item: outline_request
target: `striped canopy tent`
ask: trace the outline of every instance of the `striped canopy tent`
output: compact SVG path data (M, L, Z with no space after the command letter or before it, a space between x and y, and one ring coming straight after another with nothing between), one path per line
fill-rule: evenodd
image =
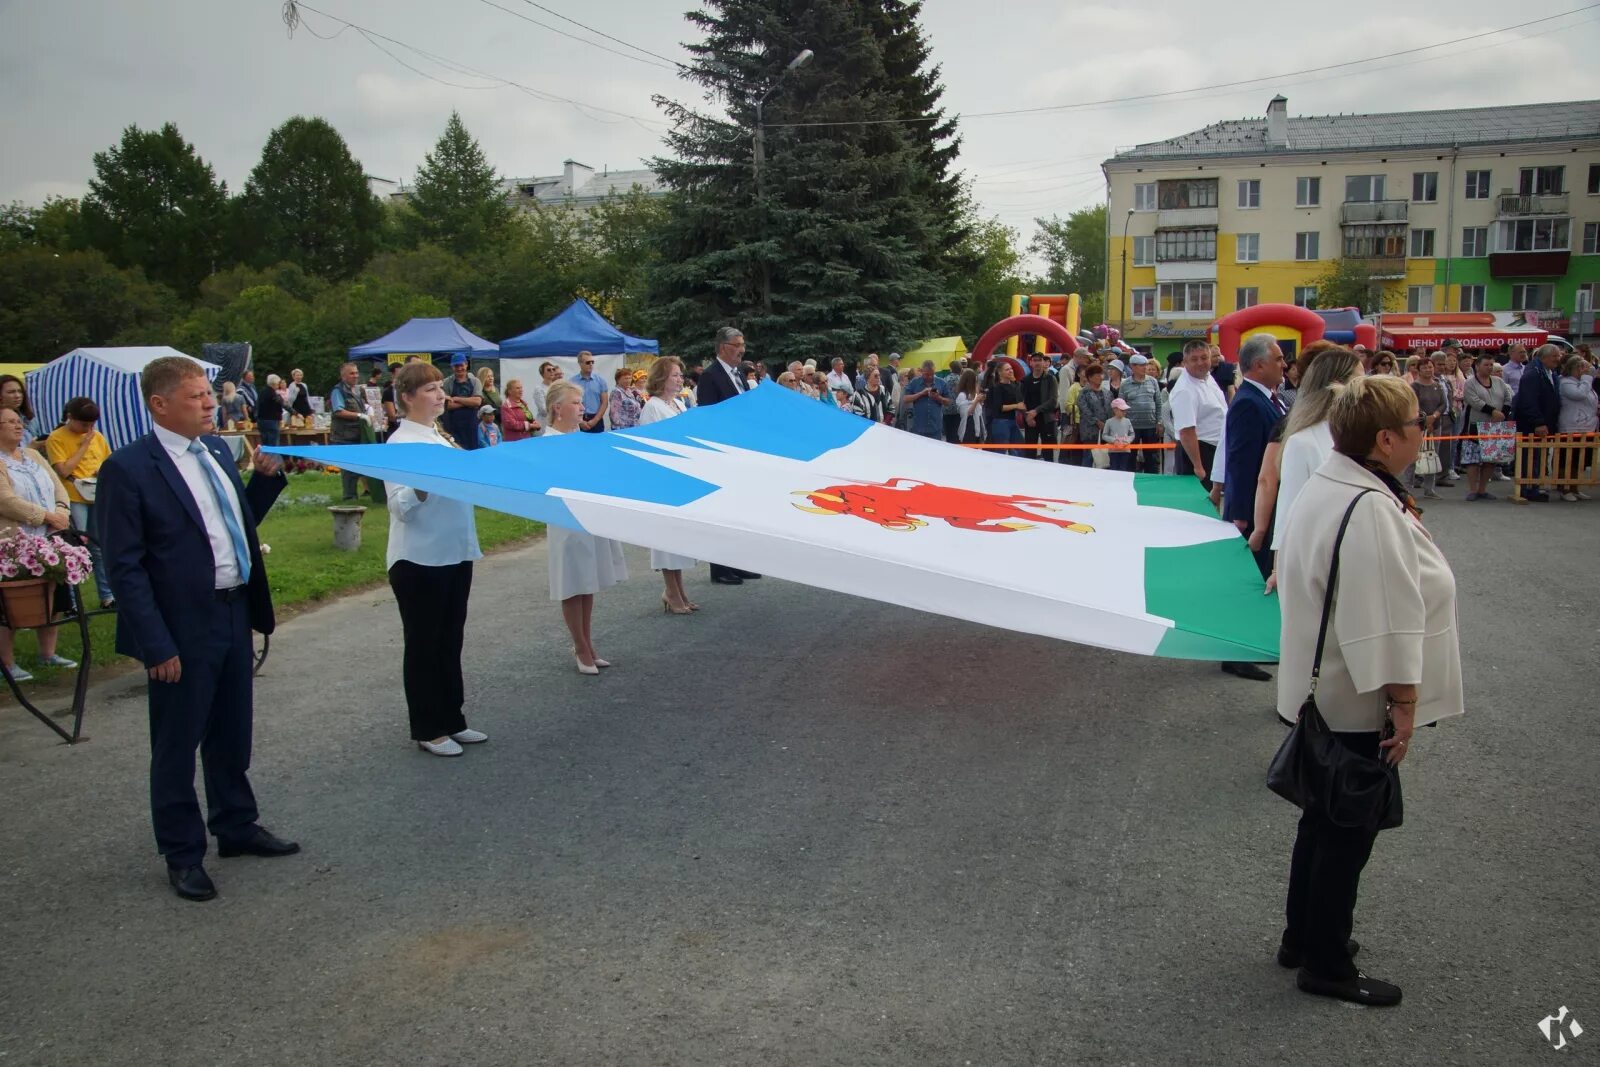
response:
M140 377L143 368L154 359L167 356L194 358L167 346L144 347L78 348L25 375L26 389L36 418L30 428L37 436L47 434L59 425L67 402L82 395L95 401L102 412L98 427L114 450L131 442L153 429L141 392ZM208 379L214 381L220 368L213 364L194 359L204 369Z

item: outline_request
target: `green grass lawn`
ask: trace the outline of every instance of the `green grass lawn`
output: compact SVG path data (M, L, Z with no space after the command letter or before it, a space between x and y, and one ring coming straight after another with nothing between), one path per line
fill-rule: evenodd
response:
M271 549L265 558L274 604L281 619L286 609L330 598L350 590L383 582L389 522L385 505L365 498L358 502L370 508L363 517L361 548L354 552L337 551L332 544L332 519L325 508L340 502L341 486L338 474L307 472L290 475L290 483L259 528L260 541ZM526 539L544 529L543 524L480 508L476 510L479 541L485 550ZM89 619L94 664L101 665L120 660L114 651L115 619L108 614ZM17 661L42 681L74 672L38 669L36 635L30 630L16 634ZM81 642L76 622L60 626L59 654L81 660ZM79 589L91 610L98 604L92 579Z

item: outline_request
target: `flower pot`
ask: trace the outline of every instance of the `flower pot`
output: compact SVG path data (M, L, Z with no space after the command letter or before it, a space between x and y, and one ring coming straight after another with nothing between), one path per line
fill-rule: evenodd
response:
M43 626L49 623L53 615L56 582L45 577L0 582L0 600L3 604L6 625L13 629L18 629Z

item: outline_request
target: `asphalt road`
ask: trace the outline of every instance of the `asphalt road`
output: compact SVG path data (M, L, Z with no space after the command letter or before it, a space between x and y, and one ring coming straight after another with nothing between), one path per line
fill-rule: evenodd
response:
M1208 664L1143 659L1016 635L768 579L730 590L693 578L698 616L663 616L643 552L629 551L634 581L599 598L596 644L617 666L595 679L576 674L546 582L543 543L480 564L468 633L469 720L494 738L456 761L425 756L409 744L398 685L399 624L386 590L355 596L282 626L257 689L255 784L267 826L305 844L297 858L209 860L222 896L197 906L170 894L148 830L143 689L113 684L90 709L89 743L70 749L12 707L0 719L0 1065L520 1064L1502 1064L1550 1062L1538 1020L1566 1005L1585 1027L1563 1062L1600 1062L1600 739L1593 688L1600 504L1521 507L1449 501L1427 516L1460 580L1469 715L1422 734L1405 769L1407 825L1380 836L1357 914L1362 966L1405 987L1405 1005L1385 1013L1306 997L1273 962L1295 812L1263 787L1264 768L1280 738L1268 686L1230 678Z

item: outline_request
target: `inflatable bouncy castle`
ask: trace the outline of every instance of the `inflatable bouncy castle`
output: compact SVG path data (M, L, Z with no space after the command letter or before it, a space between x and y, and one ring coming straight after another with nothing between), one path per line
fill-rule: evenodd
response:
M1069 336L1080 336L1081 299L1077 293L1049 295L1034 294L1030 295L1016 294L1011 298L1010 318L1025 315L1036 316L1058 323ZM1025 338L1012 336L1007 340L1006 354L1015 358L1018 354L1019 342ZM1033 348L1029 351L1046 351L1046 335L1033 334ZM1052 347L1049 351L1060 351Z

